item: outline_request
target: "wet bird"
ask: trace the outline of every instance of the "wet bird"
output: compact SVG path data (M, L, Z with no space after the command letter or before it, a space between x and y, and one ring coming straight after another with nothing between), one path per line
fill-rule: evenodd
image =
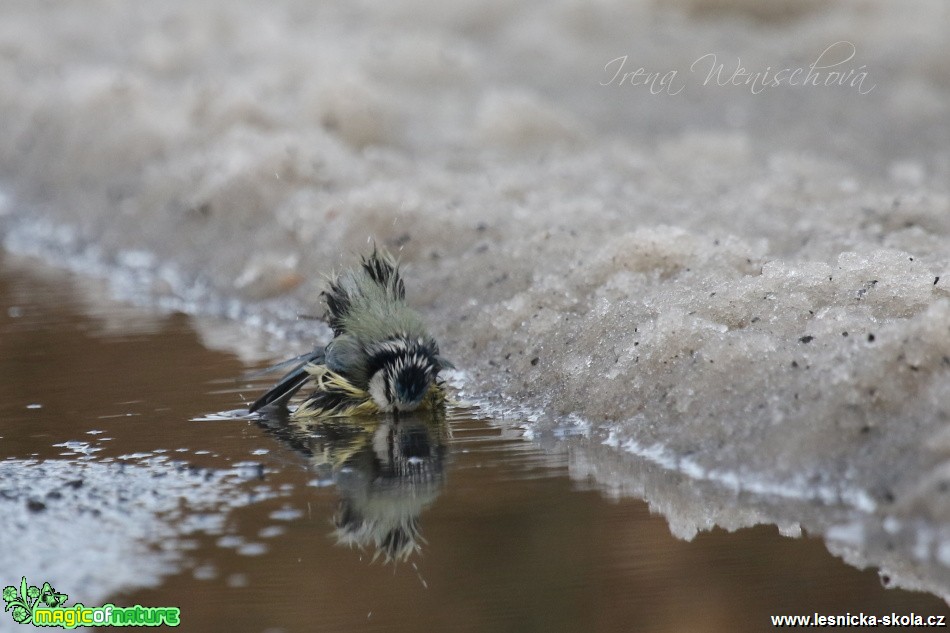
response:
M438 344L427 332L419 315L406 304L404 284L397 264L388 253L375 249L369 257L363 257L360 266L344 271L331 280L328 290L323 293L327 306L326 319L335 336L326 346L280 364L274 368L291 367L290 371L272 388L249 407L251 413L269 405L285 405L306 383L313 383L314 390L293 413L295 417L332 417L412 411L418 408L439 406L446 400L438 373L453 366L440 356Z

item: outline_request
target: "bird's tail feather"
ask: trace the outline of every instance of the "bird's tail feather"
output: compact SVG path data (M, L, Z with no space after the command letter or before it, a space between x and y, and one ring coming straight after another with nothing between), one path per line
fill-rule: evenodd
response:
M271 389L253 403L248 409L252 413L268 405L279 405L284 404L312 377L306 368L310 363L323 364L325 356L324 349L318 349L280 364L276 367L289 363L297 362L292 369Z

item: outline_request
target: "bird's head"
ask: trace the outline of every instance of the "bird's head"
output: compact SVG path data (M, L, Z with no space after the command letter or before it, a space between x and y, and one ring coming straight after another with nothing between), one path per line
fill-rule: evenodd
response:
M419 407L443 366L438 356L438 349L433 341L424 339L395 338L378 345L371 353L370 359L371 371L368 390L373 400L380 410L386 412L401 412L412 411Z

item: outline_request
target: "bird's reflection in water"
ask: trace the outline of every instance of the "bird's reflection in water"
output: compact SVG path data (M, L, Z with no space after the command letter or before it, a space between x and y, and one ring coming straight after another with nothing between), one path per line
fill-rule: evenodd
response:
M394 417L339 418L310 421L291 419L286 412L274 411L261 418L260 423L265 429L308 457L311 467L321 480L335 482L341 498L333 520L335 528L333 534L339 544L374 550L373 560L382 557L386 561L405 561L424 544L419 525L419 518L424 509L435 501L442 489L449 431L444 411L428 411Z

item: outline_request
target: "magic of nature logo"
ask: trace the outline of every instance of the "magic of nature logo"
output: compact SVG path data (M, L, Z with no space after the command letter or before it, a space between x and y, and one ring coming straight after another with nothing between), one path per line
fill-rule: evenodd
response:
M81 626L166 626L177 627L180 623L180 609L176 607L144 607L140 605L129 607L118 607L112 604L95 607L86 607L80 603L70 606L65 606L68 595L56 591L47 581L41 586L29 585L24 575L21 579L19 587L10 585L3 588L2 595L5 605L4 612L10 612L14 621L21 624L30 624L41 627L57 627L71 629Z

